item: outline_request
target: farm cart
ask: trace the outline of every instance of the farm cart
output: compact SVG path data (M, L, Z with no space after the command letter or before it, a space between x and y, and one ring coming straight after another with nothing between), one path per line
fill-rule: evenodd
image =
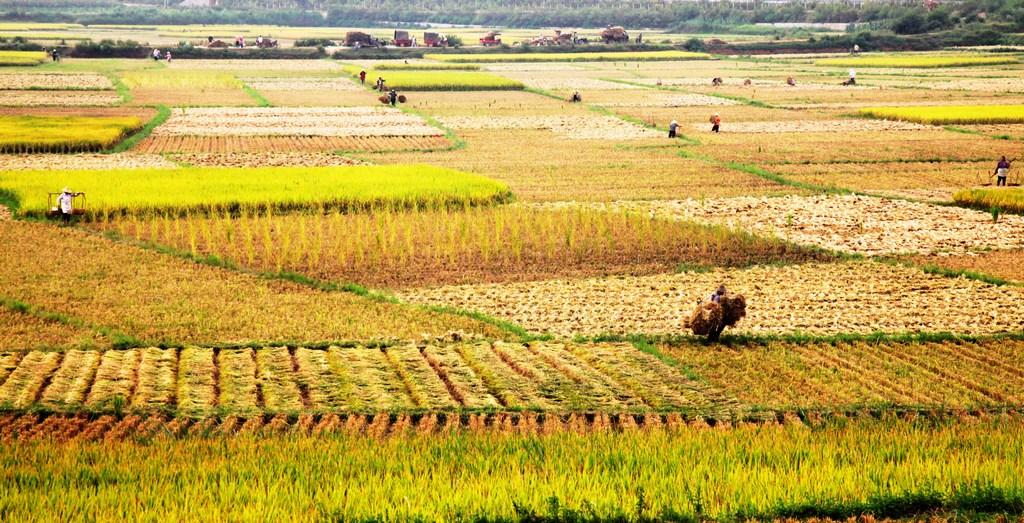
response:
M408 31L402 30L395 30L394 33L394 45L398 47L412 47L412 40L410 35Z
M79 216L84 215L87 202L85 193L79 192L81 193L74 193L73 197L72 214ZM57 192L55 193L48 193L47 216L52 217L60 216L61 212L57 204L58 198L63 193Z
M442 47L446 43L446 39L443 35L436 32L424 32L424 36L423 41L424 45L430 47Z
M483 37L479 39L481 45L485 46L500 45L502 42L500 36L501 33L496 31L490 31Z

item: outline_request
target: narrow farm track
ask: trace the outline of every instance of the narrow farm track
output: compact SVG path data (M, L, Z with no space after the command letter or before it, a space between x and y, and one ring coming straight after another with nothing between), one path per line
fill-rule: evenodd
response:
M454 145L446 136L228 136L224 137L210 136L151 136L140 143L134 150L139 153L189 153L196 154L219 153L248 153L267 152L272 153L342 151L411 151L429 149L442 149Z

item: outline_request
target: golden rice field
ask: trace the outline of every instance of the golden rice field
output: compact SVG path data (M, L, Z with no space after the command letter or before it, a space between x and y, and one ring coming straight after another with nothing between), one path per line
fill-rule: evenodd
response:
M0 51L0 66L35 66L45 62L47 58L47 53L40 51Z
M900 120L935 125L986 124L1024 123L1024 107L1017 105L966 106L909 107L884 107L859 109L861 114L877 118Z
M0 70L0 120L8 144L0 157L0 519L26 520L627 522L1014 521L1024 509L1020 436L1024 410L1024 272L1020 188L991 186L998 157L1011 158L1010 183L1019 182L1021 88L1019 54L981 50L922 53L717 56L676 51L622 53L592 42L586 52L466 54L452 48L420 58L326 59L176 60L35 58ZM10 22L0 31L130 36L141 41L275 38L333 37L322 28L62 25ZM693 334L692 311L721 284L745 299L745 314L715 342ZM351 75L363 70L399 89L408 101L392 109ZM65 226L47 196L66 186L85 193ZM480 29L450 28L472 45ZM645 41L691 38L646 31ZM857 86L839 86L851 67L858 71ZM712 113L722 116L721 133L709 132ZM508 41L531 33L510 29Z
M143 123L138 117L82 117L60 116L0 116L0 153L43 153L50 152L67 153L87 151L97 151L111 147L142 127Z

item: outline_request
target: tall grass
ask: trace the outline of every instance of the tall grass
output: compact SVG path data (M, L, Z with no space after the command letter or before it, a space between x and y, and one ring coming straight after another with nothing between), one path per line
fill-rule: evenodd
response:
M552 62L601 61L653 61L676 60L708 60L714 58L709 54L705 53L678 51L622 52L608 51L608 52L568 53L548 53L538 52L516 53L442 54L427 54L423 58L447 62L463 63L486 62Z
M391 211L349 215L312 215L268 216L262 212L245 213L244 217L188 217L184 223L169 218L153 222L121 220L95 225L104 230L113 230L122 236L162 244L199 256L213 256L258 270L298 272L323 280L352 282L367 286L396 288L447 283L515 281L614 274L648 274L673 271L679 266L741 266L777 262L796 262L821 259L824 255L774 239L766 239L725 228L651 218L646 216L593 211L561 210L546 211L514 206L420 212Z
M87 117L65 116L0 116L0 153L41 153L46 152L65 153L100 150L113 146L143 126L138 117Z
M868 419L830 422L822 426L735 426L731 430L661 429L575 433L563 430L545 435L517 435L512 426L426 433L406 422L393 424L391 437L376 436L389 428L376 422L352 426L326 423L312 435L224 437L216 425L196 424L190 437L56 443L46 440L0 444L0 458L4 463L0 492L6 512L31 521L68 513L90 520L214 520L459 521L494 522L533 521L693 521L828 517L840 520L869 513L879 518L921 515L942 511L1019 514L1024 508L1024 482L1014 471L1024 470L1020 419L965 423Z
M1018 105L972 105L968 106L940 106L863 108L858 111L862 114L876 118L904 121L935 125L982 124L1024 123L1024 106Z
M1018 188L989 188L985 189L966 189L955 192L953 196L953 202L967 207L985 209L997 209L1017 213L1024 213L1024 189Z
M398 70L379 71L371 69L367 71L367 83L371 84L379 77L383 77L388 88L411 91L463 91L486 90L521 90L525 87L521 82L488 73L472 71ZM362 69L354 66L346 66L345 70L352 76L357 76Z
M311 168L291 167L257 168L203 168L90 171L18 171L0 172L0 187L14 193L19 201L19 212L26 216L40 216L47 211L47 194L66 186L87 194L91 219L120 215L180 215L202 213L274 212L291 209L306 209L354 211L378 208L435 208L486 204L501 201L509 197L507 186L484 177L427 165L390 165Z
M1008 56L1002 57L992 56L988 57L970 56L874 56L868 57L834 58L814 61L815 65L843 67L871 67L894 68L930 68L1010 64L1015 64L1019 61L1014 57Z

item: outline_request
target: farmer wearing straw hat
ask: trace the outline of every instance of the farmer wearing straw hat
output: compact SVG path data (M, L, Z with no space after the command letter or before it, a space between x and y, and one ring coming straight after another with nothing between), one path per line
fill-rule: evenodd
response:
M669 126L669 130L668 137L671 138L675 138L678 125L677 121L676 120L672 120Z
M73 214L73 198L83 193L72 192L69 187L64 187L57 199L57 205L59 208L64 225L70 225L71 218Z
M721 124L721 119L718 113L716 111L711 118L711 123L713 124L712 128L712 132L719 132L720 122Z

